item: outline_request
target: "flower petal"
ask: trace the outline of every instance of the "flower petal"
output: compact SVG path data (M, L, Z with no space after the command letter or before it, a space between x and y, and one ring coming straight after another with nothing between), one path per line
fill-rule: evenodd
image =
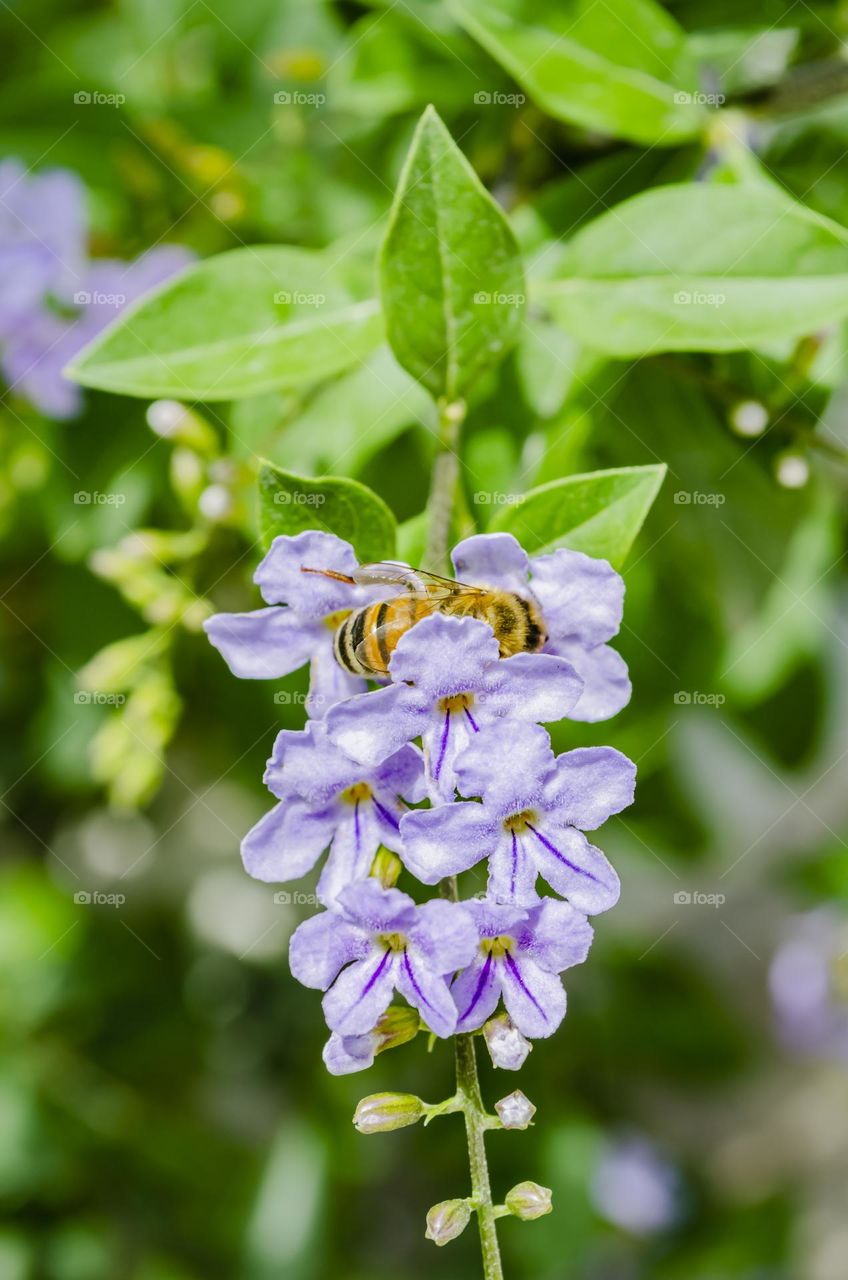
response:
M410 945L424 957L429 968L438 975L451 975L470 961L477 949L478 935L473 919L462 904L433 898L419 907L415 926L408 934Z
M367 691L367 685L364 679L354 676L343 670L335 659L332 647L333 635L325 628L326 639L313 654L310 667L310 683L306 706L307 715L317 720L323 719L331 708L345 699Z
M471 801L439 806L428 810L417 810L405 815L401 822L402 850L400 856L413 875L424 884L435 884L445 877L465 871L492 852L499 837L498 825L489 816L483 806Z
M312 720L301 730L282 730L277 735L264 777L265 785L281 798L289 794L297 794L317 808L326 806L344 790L367 778L368 770L345 754L330 738L324 722Z
M527 832L519 834L513 831L504 831L489 860L488 896L499 903L508 904L534 904L539 900L535 887L539 871L535 849L529 847L531 843Z
M393 682L412 682L430 701L481 688L484 671L499 662L499 646L491 628L485 623L472 617L458 618L437 613L423 619L402 636L390 661L390 671Z
M318 882L317 893L320 902L327 906L334 904L343 890L348 886L368 876L376 853L381 842L381 833L371 806L367 801L360 801L350 808L336 829L329 855Z
M375 767L373 774L374 785L395 795L401 796L408 802L414 804L424 799L426 795L423 754L413 745L408 744Z
M543 798L545 781L554 766L554 754L547 731L539 725L500 720L493 724L483 726L456 761L456 776L460 793L467 796L482 796L487 810L493 815L507 816L531 807Z
M291 611L277 606L244 613L221 613L206 619L203 625L211 643L222 655L233 673L240 679L276 679L293 672L308 661L322 637L319 628L304 623Z
M342 1036L334 1031L324 1046L322 1057L328 1071L332 1074L338 1076L352 1073L366 1069L372 1065L375 1059L376 1037L371 1033L354 1036Z
M246 834L241 843L241 854L245 868L252 877L265 882L282 882L298 878L308 872L331 842L337 823L337 816L334 811L325 809L316 811L299 797L290 797L277 804Z
M338 904L346 919L373 934L399 932L404 934L413 927L416 921L416 909L412 898L396 889L384 889L376 879L369 879L349 885L339 896Z
M427 722L426 709L414 691L403 685L397 684L351 698L331 709L325 720L332 740L353 759L372 766L379 764L412 739L420 735Z
M330 1029L346 1036L366 1034L376 1023L379 1017L389 1005L395 987L400 953L387 948L372 946L368 956L344 969L332 987L326 992L322 1003L326 1021Z
M316 621L340 609L356 607L359 600L356 587L318 573L303 573L304 568L327 570L351 576L358 567L356 555L350 544L327 532L308 530L295 536L281 535L275 538L253 577L268 604L286 603L294 608L302 619Z
M593 930L585 916L568 903L557 899L545 898L529 912L525 926L519 932L518 940L520 950L525 953L542 968L552 973L558 973L585 960L592 942Z
M501 987L505 1006L512 1020L522 1033L529 1038L544 1038L550 1036L560 1024L566 1012L566 993L558 976L546 972L525 955L517 956L508 952L499 963Z
M558 810L558 820L583 830L594 830L611 816L633 803L637 767L619 751L608 747L575 749L559 756L545 788L549 806Z
M302 922L292 935L289 946L289 960L292 975L305 986L325 990L343 966L368 954L371 944L363 932L347 922L334 912L325 911Z
M588 842L582 833L571 827L543 828L533 826L528 828L534 838L524 837L539 872L550 885L577 909L589 915L604 911L615 905L620 895L620 884L618 876L602 852Z
M457 580L465 582L470 585L483 585L496 587L505 590L528 594L529 557L512 534L502 533L472 535L455 546L451 557Z
M559 720L568 715L577 702L583 689L582 682L570 662L550 654L518 654L500 661L496 669L489 671L485 693L481 697L480 715L490 722L493 718L507 716L516 720L550 722Z
M580 552L562 548L550 554L531 559L532 589L539 602L550 635L555 638L574 637L586 648L607 641L618 632L623 614L624 581L606 560L593 558Z
M480 953L458 976L450 989L457 1011L457 1033L463 1033L475 1030L481 1026L495 1010L500 996L500 979L497 965L490 953L484 956Z
M631 686L626 663L616 651L607 645L600 645L590 649L584 649L577 640L555 641L549 640L544 651L562 656L571 662L583 682L583 690L577 702L569 713L569 718L583 722L594 723L614 716L628 703L631 695Z
M407 1001L418 1010L431 1031L442 1039L452 1035L456 1024L456 1009L444 978L430 969L418 949L411 945L402 953L397 970L397 988Z

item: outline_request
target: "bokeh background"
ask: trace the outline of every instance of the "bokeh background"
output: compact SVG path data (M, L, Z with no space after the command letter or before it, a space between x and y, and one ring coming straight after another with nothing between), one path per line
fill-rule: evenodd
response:
M701 44L705 90L728 100L715 132L699 144L643 148L550 119L531 103L489 100L518 88L450 19L442 4L279 0L10 0L0 6L3 87L0 91L0 607L2 738L0 913L0 1274L7 1280L308 1280L477 1275L474 1232L436 1254L422 1236L427 1206L466 1191L466 1156L459 1122L365 1139L349 1123L357 1098L380 1087L408 1088L435 1100L451 1089L450 1053L416 1044L380 1057L369 1075L332 1080L322 1069L320 1005L287 974L286 941L308 908L245 876L238 839L267 807L260 776L276 730L302 723L304 682L238 683L199 631L208 609L253 607L255 464L260 453L297 472L357 475L380 492L403 522L423 510L433 443L431 409L387 353L324 386L187 412L70 388L61 365L131 298L194 257L260 241L328 246L355 271L369 271L416 115L432 99L482 178L512 215L531 259L628 195L670 181L721 181L745 156L812 208L848 225L848 10L841 4L683 0L668 7ZM554 1189L555 1214L533 1224L501 1225L507 1274L515 1280L844 1280L848 1250L848 928L845 920L848 718L844 536L848 410L844 332L838 328L768 352L601 361L531 314L520 346L472 406L467 435L469 503L499 503L532 483L595 467L667 461L670 474L629 561L622 649L634 680L632 705L610 725L560 727L558 746L610 742L639 761L638 802L599 839L623 875L622 903L598 922L591 961L569 976L570 1013L555 1040L537 1046L519 1078L481 1068L490 1101L520 1084L539 1108L535 1129L489 1138L496 1188L530 1177Z

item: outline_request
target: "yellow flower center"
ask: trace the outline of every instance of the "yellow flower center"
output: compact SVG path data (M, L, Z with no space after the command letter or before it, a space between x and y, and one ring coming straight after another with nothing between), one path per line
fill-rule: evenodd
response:
M491 954L495 959L501 958L513 949L514 943L514 939L506 935L502 935L491 938L486 938L481 943L481 949L484 954Z
M395 952L401 952L407 947L407 940L405 936L399 933L384 934L379 936L379 943L388 950Z
M445 697L440 700L438 705L440 710L444 712L456 712L470 709L474 703L474 694L466 692Z
M342 800L350 804L354 805L365 800L369 799L372 793L369 784L363 782L359 782L346 789L341 795Z
M530 824L536 820L536 815L530 810L526 810L512 815L504 820L503 825L506 830L512 833L519 834L523 832Z

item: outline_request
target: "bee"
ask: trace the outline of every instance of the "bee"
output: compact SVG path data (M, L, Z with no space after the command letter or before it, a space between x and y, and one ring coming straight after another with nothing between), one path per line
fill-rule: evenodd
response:
M390 563L363 565L351 576L328 570L302 567L302 573L316 573L355 585L382 585L399 588L397 595L356 608L340 621L334 635L334 655L341 668L350 674L372 678L386 678L391 657L401 637L422 619L436 612L455 617L476 617L489 625L498 641L502 658L524 652L538 652L547 639L544 621L535 602L516 593L500 589L465 584L424 571Z

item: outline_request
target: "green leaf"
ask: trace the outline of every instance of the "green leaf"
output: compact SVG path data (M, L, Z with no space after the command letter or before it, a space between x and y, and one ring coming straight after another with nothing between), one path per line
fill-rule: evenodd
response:
M462 396L481 373L499 362L518 337L526 287L517 242L501 210L486 191L433 108L427 108L419 123L400 179L381 256L381 290L389 341L400 364L435 396L454 400Z
M565 546L608 561L618 568L622 565L667 473L664 464L612 469L567 477L530 490L520 502L501 508L488 530L512 532L530 554L544 554Z
M263 543L267 548L277 535L294 535L309 529L322 529L352 543L361 562L377 562L394 557L396 542L396 522L390 510L379 496L358 481L340 477L308 479L283 470L270 463L264 463L259 472L260 507L260 530Z
M376 300L357 301L335 276L327 255L294 248L266 246L233 250L197 264L153 292L123 313L71 363L66 376L85 385L142 397L171 396L181 399L213 401L257 394L269 389L320 381L359 361L382 341L382 325Z
M617 0L614 8L587 0L450 0L450 10L461 24L516 79L539 106L554 117L632 141L670 146L700 133L709 117L697 98L696 66L681 28L654 0Z
M848 232L766 185L700 184L666 186L625 201L576 234L558 270L558 279L539 285L540 294L561 326L588 346L615 356L635 356L666 350L726 351L743 349L818 330L848 314Z

